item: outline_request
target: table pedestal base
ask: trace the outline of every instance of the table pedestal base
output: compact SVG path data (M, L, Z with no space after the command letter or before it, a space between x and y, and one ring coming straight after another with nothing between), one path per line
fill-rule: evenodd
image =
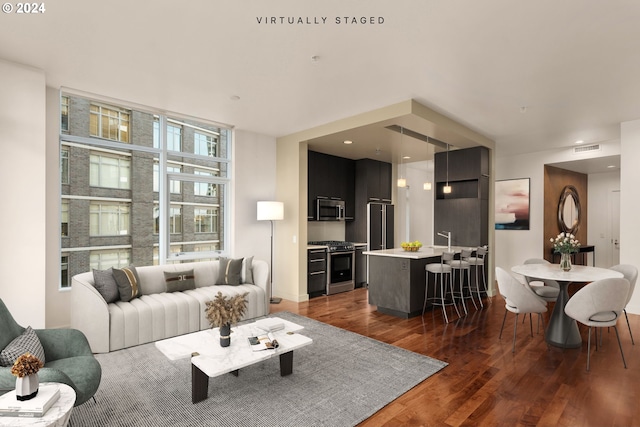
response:
M569 299L568 290L568 285L572 282L558 282L560 286L560 291L551 316L545 335L545 339L548 344L558 347L565 348L578 348L582 346L582 341L576 321L565 314L564 309Z

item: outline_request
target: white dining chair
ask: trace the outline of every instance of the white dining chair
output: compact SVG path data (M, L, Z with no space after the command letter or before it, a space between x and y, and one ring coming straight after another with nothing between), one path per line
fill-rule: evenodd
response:
M559 284L553 280L535 278L525 277L526 283L534 293L547 302L554 302L557 300L560 290ZM524 264L549 264L548 260L537 258L532 258L524 261ZM542 285L538 285L538 283L542 283Z
M591 331L592 327L600 328L613 327L616 334L625 369L627 367L616 324L626 304L630 283L626 278L612 278L599 280L588 284L578 291L570 298L565 307L565 312L568 316L589 327L587 359L587 372L590 368L590 357ZM596 349L599 347L596 333Z
M638 275L638 270L635 266L626 264L620 264L609 268L623 274L625 279L629 281L630 285L625 306L623 310L633 346L635 344L626 310L626 306L628 305L631 298L633 294Z
M515 352L515 345L517 332L518 314L537 313L541 319L541 314L547 311L546 303L541 299L530 289L517 280L514 276L500 267L496 267L496 277L498 284L499 292L505 300L505 313L502 324L499 339L501 338L508 310L515 314L513 343L512 352ZM531 336L533 336L532 322L530 321ZM543 322L543 331L544 329L544 320Z

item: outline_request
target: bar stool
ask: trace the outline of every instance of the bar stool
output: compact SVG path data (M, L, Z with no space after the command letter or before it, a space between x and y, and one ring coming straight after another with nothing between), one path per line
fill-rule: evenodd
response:
M422 314L424 315L427 300L433 300L432 305L438 305L442 307L442 312L446 323L449 323L446 308L447 305L453 305L459 318L460 316L457 306L453 297L453 290L451 276L452 268L446 262L453 260L453 253L448 253L446 252L442 254L440 263L430 263L425 266L426 274L426 280L425 297ZM429 273L434 273L434 284L437 284L439 276L440 284L440 297L437 296L435 292L433 297L429 298ZM446 300L446 283L444 280L444 275L448 275L449 293L452 296L450 302Z
M459 288L458 292L454 292L454 295L459 294L466 315L468 311L466 306L465 299L471 298L475 308L478 309L472 294L470 284L470 264L465 259L471 257L471 250L467 249L461 249L461 258L457 260L453 259L447 263L452 267L452 278L455 282L455 274L458 270L459 280ZM464 285L464 273L466 273L467 279L467 289L470 293L465 296Z
M468 262L470 266L475 267L475 288L481 307L484 307L482 301L478 274L480 269L482 269L481 275L483 283L483 288L486 295L487 291L485 272L485 258L488 252L487 246L476 247L476 256L470 256L464 260Z

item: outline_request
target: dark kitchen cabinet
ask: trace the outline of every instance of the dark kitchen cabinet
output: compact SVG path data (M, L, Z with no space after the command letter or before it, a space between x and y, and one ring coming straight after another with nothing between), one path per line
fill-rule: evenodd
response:
M355 162L356 190L357 198L356 202L360 203L365 199L365 204L369 202L391 203L392 169L392 164L371 159L360 159Z
M489 150L484 147L475 147L471 148L449 151L447 163L447 152L435 153L434 174L436 182L434 196L434 245L447 245L446 239L436 234L442 231L451 231L452 235L451 245L475 247L488 244L488 209L489 187ZM452 189L451 193L444 193L448 175L448 182Z
M353 219L355 214L355 166L353 160L312 151L308 151L308 219L312 220L316 218L316 202L317 198L337 199L345 201L345 213L346 219Z
M308 249L308 285L307 283L308 293L310 298L322 295L326 293L327 281L327 256L326 249L322 248L312 249Z
M391 204L392 182L392 164L371 159L361 159L355 161L355 220L346 224L346 239L355 242L366 242L368 237L367 234L367 204L371 202Z

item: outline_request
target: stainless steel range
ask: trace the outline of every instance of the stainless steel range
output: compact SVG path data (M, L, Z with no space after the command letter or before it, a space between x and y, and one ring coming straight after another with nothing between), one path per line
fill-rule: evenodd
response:
M329 295L352 290L354 289L354 278L355 270L354 266L355 252L355 247L353 243L341 241L310 241L309 245L327 246L328 269L326 294Z

